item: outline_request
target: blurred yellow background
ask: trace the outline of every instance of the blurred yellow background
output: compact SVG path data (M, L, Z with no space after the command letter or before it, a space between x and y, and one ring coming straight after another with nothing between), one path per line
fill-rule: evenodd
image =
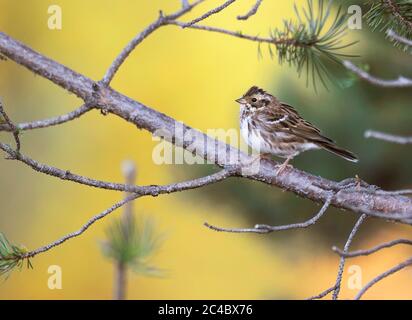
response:
M338 258L330 249L331 244L342 246L345 236L337 243L322 245L311 229L291 232L289 241L276 241L278 234L261 235L216 233L202 226L205 221L218 225L235 227L250 226L252 222L222 197L207 201L209 188L139 200L134 204L137 213L155 217L159 231L167 233L167 239L153 261L169 271L166 278L147 278L130 274L128 285L128 299L301 299L316 294L332 285L336 277ZM223 35L168 26L157 31L139 45L123 65L112 83L112 87L128 96L201 130L238 128L238 108L234 100L253 84L273 89L285 79L290 79L290 86L302 89L305 81L297 81L293 70L280 66L268 56L257 59L257 44ZM32 1L0 0L0 30L51 58L95 80L100 79L112 61L129 40L157 17L160 8L166 13L174 12L181 5L179 0L133 1L88 0ZM95 110L79 119L57 127L25 132L22 136L22 152L39 161L80 174L108 181L123 181L120 165L125 158L138 163L138 184L165 184L200 175L195 171L187 173L187 167L167 165L159 166L152 163L152 150L156 143L147 132L139 130L115 116L103 116ZM34 249L76 230L92 216L110 206L124 194L89 188L36 173L21 163L6 160L0 156L0 230L12 241ZM102 256L98 243L105 237L104 231L120 210L96 224L83 235L33 259L34 269L14 272L8 280L0 284L0 299L112 299L113 264ZM65 113L78 107L82 102L72 95L10 61L0 61L0 95L11 118L18 122L44 118ZM293 17L293 1L264 1L258 16L240 22L234 17L247 11L253 1L240 1L203 23L266 36L269 27L280 26L284 17ZM347 261L347 265L361 265L364 284L374 276L406 258L411 249L399 247L370 256ZM364 297L369 298L412 298L412 272L405 270L376 286ZM354 248L364 248L408 233L403 228L382 224L381 228L355 239ZM47 7L57 3L63 10L63 30L49 30L47 26ZM49 265L60 265L63 273L63 290L50 290L47 286ZM207 1L182 19L187 21L218 5L221 1ZM345 267L341 298L352 298L357 291L347 287L348 272ZM307 219L319 208L306 201L304 214ZM0 133L1 141L12 142L9 134ZM334 113L333 109L315 109L318 114ZM276 200L282 190L268 188ZM339 212L343 218L353 218L353 214ZM302 201L288 194L288 202ZM310 99L305 106L317 108Z

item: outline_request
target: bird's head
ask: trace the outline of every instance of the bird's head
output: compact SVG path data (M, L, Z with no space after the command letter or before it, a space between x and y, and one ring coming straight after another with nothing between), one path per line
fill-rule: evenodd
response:
M257 109L264 107L268 105L273 101L277 99L271 95L263 90L263 89L256 87L258 86L252 86L241 98L234 100L237 102L242 106L248 109L256 110Z

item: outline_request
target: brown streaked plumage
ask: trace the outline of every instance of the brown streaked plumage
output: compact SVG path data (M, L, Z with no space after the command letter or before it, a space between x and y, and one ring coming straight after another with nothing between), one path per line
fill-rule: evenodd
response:
M240 105L240 125L242 136L250 146L262 155L271 154L279 157L286 158L286 160L279 169L279 173L284 170L290 160L302 152L314 149L324 149L337 155L349 161L356 162L358 161L357 157L351 152L337 146L334 141L322 135L319 129L307 121L303 119L293 107L287 104L280 102L277 98L257 87L253 86L244 94L242 98L236 100Z

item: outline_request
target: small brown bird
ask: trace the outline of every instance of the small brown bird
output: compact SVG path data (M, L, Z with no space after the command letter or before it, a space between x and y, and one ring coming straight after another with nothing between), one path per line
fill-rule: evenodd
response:
M289 161L302 152L314 149L324 149L337 155L349 161L356 162L358 161L357 157L351 152L337 146L334 141L322 135L320 130L302 118L292 106L281 102L275 97L261 89L253 85L246 93L243 97L236 100L240 105L240 127L242 135L248 145L260 153L259 158L265 157L269 155L274 155L286 159L283 164L279 167L278 173L281 173L288 165Z

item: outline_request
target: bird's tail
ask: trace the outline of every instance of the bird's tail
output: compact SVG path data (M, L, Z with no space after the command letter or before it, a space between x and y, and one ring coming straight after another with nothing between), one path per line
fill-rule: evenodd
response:
M329 142L322 142L318 143L319 146L320 147L328 151L345 159L352 162L358 162L358 159L356 155L349 151L341 148L334 144Z

